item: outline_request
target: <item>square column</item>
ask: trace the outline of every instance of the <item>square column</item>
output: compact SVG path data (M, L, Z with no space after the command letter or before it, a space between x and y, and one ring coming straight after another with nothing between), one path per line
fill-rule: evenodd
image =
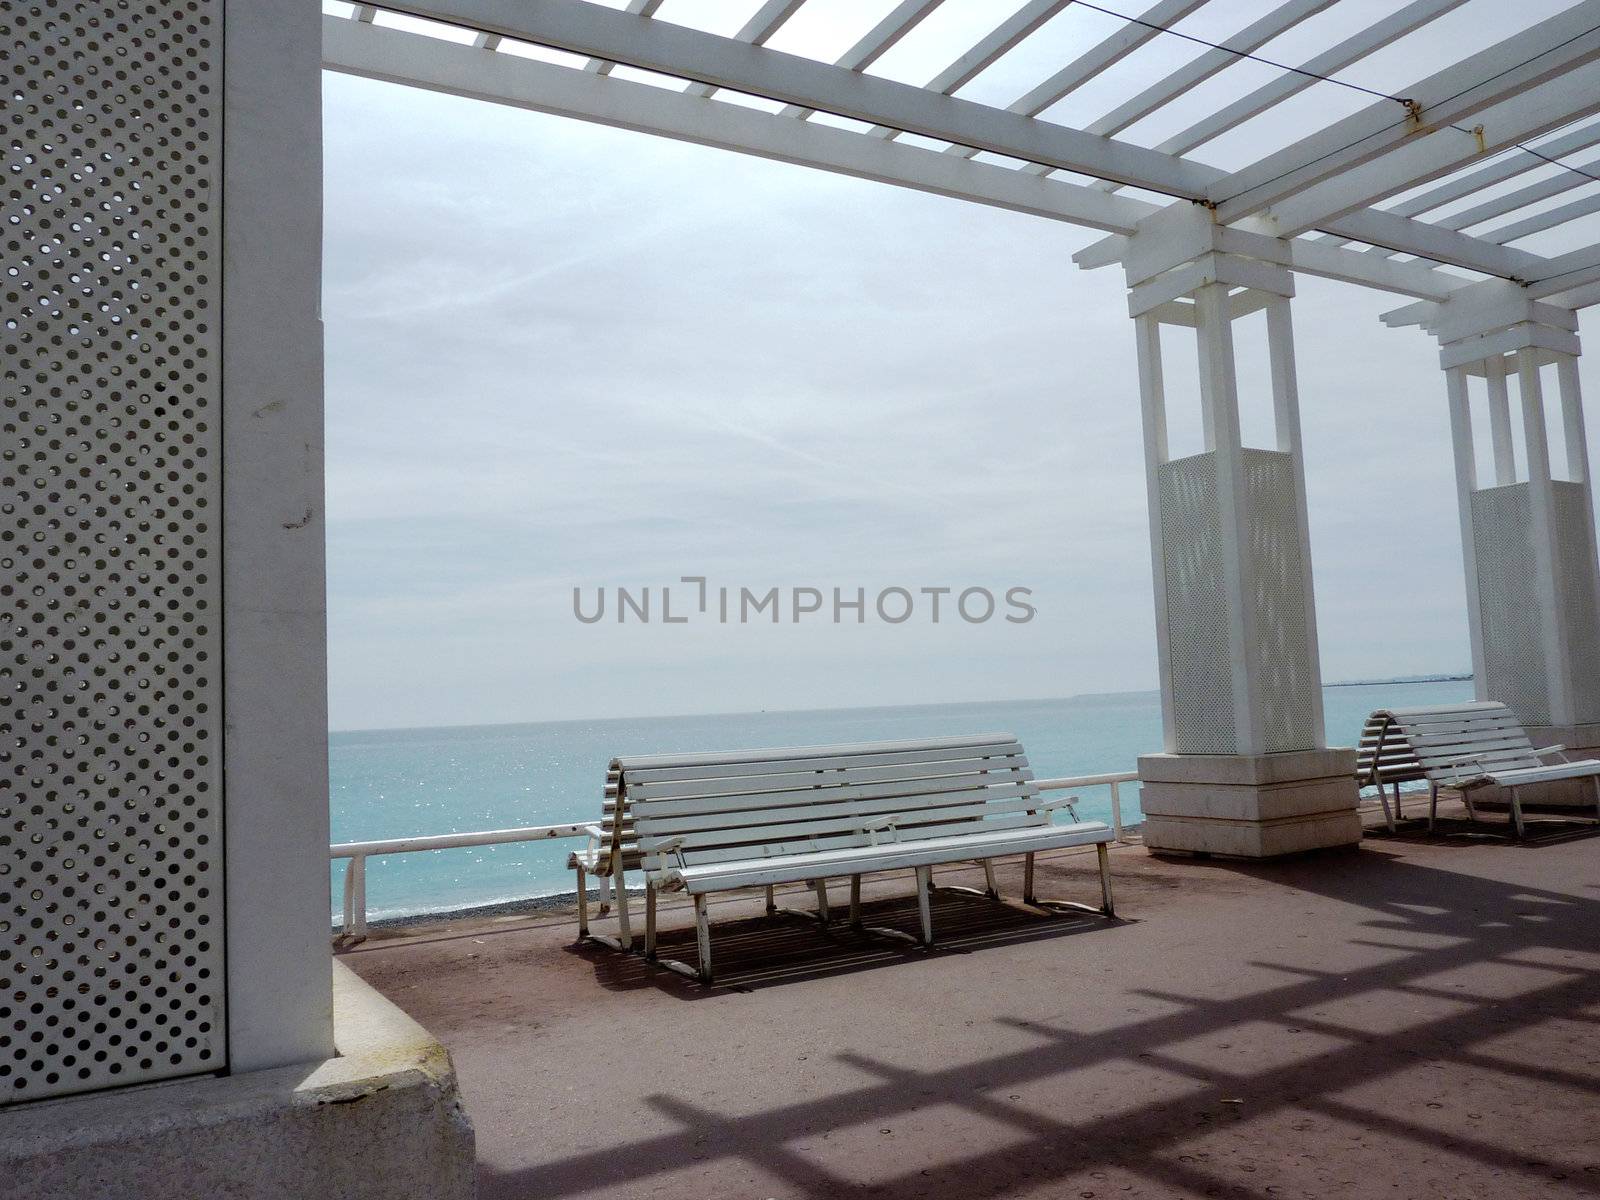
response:
M1600 569L1597 563L1592 494L1577 366L1578 340L1573 329L1526 320L1487 336L1479 334L1446 342L1442 348L1453 443L1477 698L1506 702L1527 727L1536 744L1560 744L1583 756L1600 752ZM1476 378L1484 379L1493 477L1479 477L1471 393ZM1561 474L1551 452L1545 388L1553 374L1560 408ZM1519 473L1511 438L1510 381L1515 380L1526 458ZM1549 787L1547 799L1561 800L1563 788Z
M1140 758L1145 845L1154 849L1259 857L1359 842L1353 750L1326 748L1313 595L1291 314L1292 276L1277 263L1213 252L1142 281L1129 274L1139 360L1165 751ZM1232 321L1264 309L1267 321L1275 434L1271 447L1245 446L1241 433ZM1160 325L1194 329L1203 434L1202 452L1175 457L1170 452Z

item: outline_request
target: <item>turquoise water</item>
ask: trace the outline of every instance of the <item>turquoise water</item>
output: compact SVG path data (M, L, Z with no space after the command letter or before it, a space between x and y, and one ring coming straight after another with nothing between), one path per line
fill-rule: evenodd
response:
M587 820L598 818L606 763L618 754L852 742L1001 731L1018 735L1039 778L1131 771L1138 755L1161 746L1159 700L1154 692L1026 701L332 733L330 737L331 820L334 842L452 833ZM555 841L386 856L368 861L368 909L374 918L461 908L572 890L572 878L564 863L572 841ZM1329 742L1352 745L1365 717L1373 708L1471 699L1471 681L1340 686L1324 689ZM1080 816L1109 821L1109 791L1102 787L1081 790ZM1123 785L1124 821L1139 820L1137 785ZM340 907L343 862L334 865L334 905Z

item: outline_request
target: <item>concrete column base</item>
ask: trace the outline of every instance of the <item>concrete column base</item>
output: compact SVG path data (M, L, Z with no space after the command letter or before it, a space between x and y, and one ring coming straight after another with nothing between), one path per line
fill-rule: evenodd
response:
M1318 849L1359 844L1363 831L1357 812L1358 790L1354 778L1356 751L1345 747L1253 756L1152 754L1139 757L1144 845L1153 852L1182 852L1244 858L1268 858Z
M1572 760L1600 758L1600 722L1561 726L1550 725L1525 727L1534 746L1562 745L1564 756ZM1584 815L1594 816L1596 812L1595 786L1590 780L1569 780L1519 787L1519 799L1524 805L1579 808ZM1488 786L1472 791L1473 804L1494 808L1509 805L1509 797L1503 788ZM1552 756L1548 761L1554 763L1560 760Z
M56 1197L89 1200L158 1197L168 1200L284 1200L392 1200L396 1197L466 1200L475 1194L475 1142L471 1125L461 1108L449 1054L427 1032L341 964L333 964L335 1058L295 1066L118 1090L26 1105L0 1112L0 1199Z

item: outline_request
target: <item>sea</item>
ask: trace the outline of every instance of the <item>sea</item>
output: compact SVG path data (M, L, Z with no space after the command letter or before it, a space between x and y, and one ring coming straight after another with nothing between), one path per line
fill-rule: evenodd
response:
M617 755L892 740L989 732L1008 732L1021 739L1037 778L1133 771L1138 755L1161 747L1159 695L1151 691L1036 700L334 732L330 734L331 825L335 843L477 831L594 820L600 815L606 766ZM574 882L565 860L575 842L560 840L390 855L368 859L368 912L374 920L456 911L570 892ZM1353 745L1367 714L1377 708L1472 699L1470 678L1420 682L1338 684L1323 690L1329 744ZM1079 816L1110 821L1109 789L1082 788ZM1140 821L1137 784L1121 786L1124 823ZM335 861L332 876L335 916L341 906L344 862Z

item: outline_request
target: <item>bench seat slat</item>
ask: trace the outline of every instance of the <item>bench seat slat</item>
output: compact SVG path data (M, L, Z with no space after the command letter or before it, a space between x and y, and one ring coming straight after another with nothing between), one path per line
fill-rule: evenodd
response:
M841 875L910 868L980 857L995 857L1082 845L1105 844L1112 840L1112 830L1100 821L931 838L918 841L758 859L730 859L714 865L695 866L666 872L670 884L695 893L814 879L821 874Z
M715 846L685 851L685 857L691 865L758 857L770 857L817 852L831 847L852 848L871 845L870 837L853 832L838 832L811 837L803 834L743 844ZM1003 814L980 820L970 818L947 822L931 822L903 832L898 844L885 834L879 835L879 845L904 844L943 836L994 830L1047 827L1048 820L1022 813L1018 814ZM676 865L676 855L667 856L653 855L645 849L640 856L647 870L658 870L664 862L669 866Z

